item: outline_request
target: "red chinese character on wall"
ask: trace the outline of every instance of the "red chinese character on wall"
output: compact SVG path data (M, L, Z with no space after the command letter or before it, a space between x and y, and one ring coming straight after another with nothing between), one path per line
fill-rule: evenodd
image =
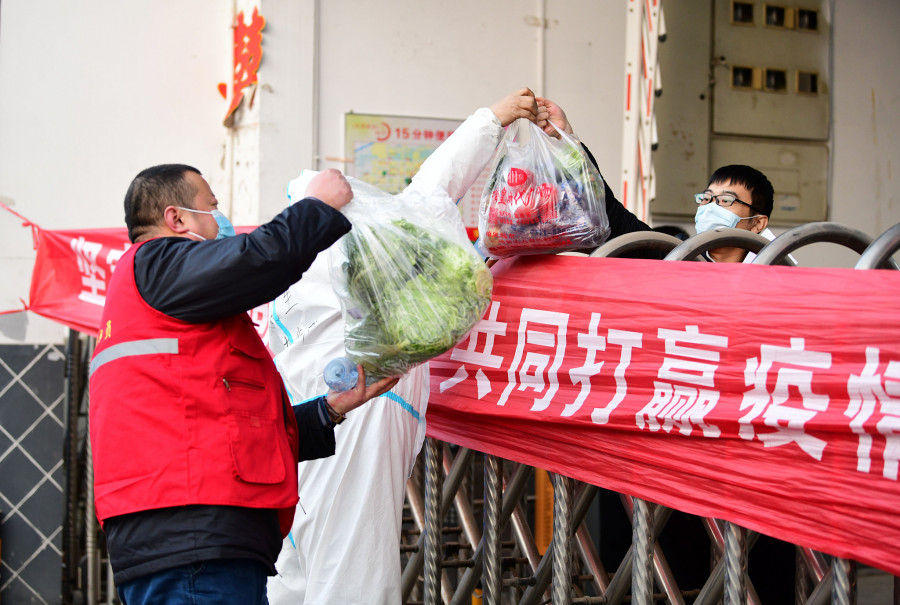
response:
M257 72L262 55L262 31L265 26L265 18L258 14L258 8L254 8L250 24L245 23L243 11L239 12L235 19L234 30L234 70L232 86L232 101L225 118L226 125L230 125L232 115L243 99L244 89L258 81ZM221 83L218 88L224 97L227 89L225 84Z

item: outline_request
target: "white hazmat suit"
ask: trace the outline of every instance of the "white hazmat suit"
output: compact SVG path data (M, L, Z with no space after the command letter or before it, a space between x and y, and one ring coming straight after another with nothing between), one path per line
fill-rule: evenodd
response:
M406 482L425 437L425 414L429 391L429 377L427 363L412 369L393 390L348 413L346 421L335 429L336 452L333 457L299 463L299 502L290 536L284 542L276 566L279 574L268 580L268 598L271 605L397 604L401 602L399 541ZM267 338L294 405L327 392L323 377L324 367L331 359L345 355L340 304L331 287L329 254L320 254L301 280L273 302ZM487 164L503 132L499 121L489 109L481 108L468 118L423 164L406 190L417 190L426 200L445 195L455 202L464 195ZM302 199L308 177L293 180L287 189L290 200Z

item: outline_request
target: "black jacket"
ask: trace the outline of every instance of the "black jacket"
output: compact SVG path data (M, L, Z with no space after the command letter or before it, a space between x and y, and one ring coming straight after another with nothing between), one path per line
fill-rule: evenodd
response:
M628 210L618 201L605 178L604 177L605 193L605 207L611 230L609 239L628 233L639 231L648 231L652 230L650 226L644 223ZM582 144L583 147L589 159L599 171L598 163L588 148Z

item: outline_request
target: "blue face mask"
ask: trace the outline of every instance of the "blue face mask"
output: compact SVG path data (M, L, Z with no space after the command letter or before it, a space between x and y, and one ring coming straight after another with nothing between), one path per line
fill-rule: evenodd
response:
M182 207L179 208L195 213L209 214L213 216L216 221L218 227L218 231L216 239L222 239L235 235L235 230L228 218L217 209L210 211L203 211ZM204 240L206 239L199 235L192 232L187 232Z
M735 228L740 221L755 218L763 215L754 215L749 217L743 218L715 203L709 203L698 207L695 216L695 226L697 234L723 227L726 228Z

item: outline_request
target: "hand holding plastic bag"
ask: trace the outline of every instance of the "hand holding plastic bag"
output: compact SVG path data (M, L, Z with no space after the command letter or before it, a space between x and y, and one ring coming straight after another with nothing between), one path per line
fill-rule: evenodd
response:
M482 317L491 299L492 277L481 258L467 239L458 210L446 195L436 194L430 199L414 190L392 195L349 176L355 199L342 210L354 228L330 249L333 287L341 302L345 325L345 347L349 358L362 366L370 378L401 375L416 365L442 354L457 344Z
M597 247L606 241L610 231L605 209L605 187L599 172L587 158L579 143L564 132L560 131L561 140L551 138L529 120L520 119L509 126L491 161L491 174L482 196L479 214L479 229L483 248L490 256L501 258L517 255L555 253L571 250Z

